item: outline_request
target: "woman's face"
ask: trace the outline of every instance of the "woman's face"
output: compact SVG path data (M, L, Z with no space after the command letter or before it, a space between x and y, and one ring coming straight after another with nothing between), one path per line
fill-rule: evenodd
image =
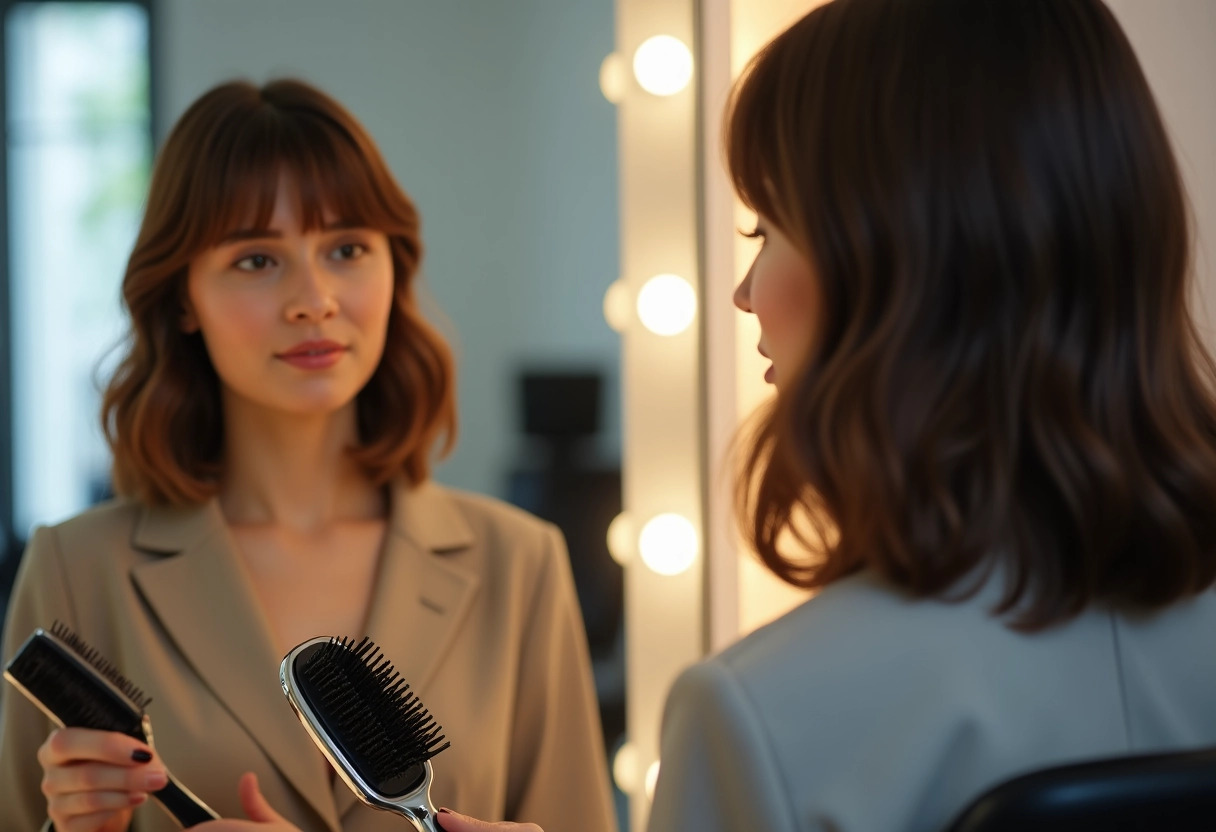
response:
M805 257L769 219L759 215L753 236L761 238L762 245L746 275L734 292L734 303L740 310L756 315L761 331L758 351L772 362L765 374L765 380L779 388L792 381L792 377L807 356L813 344L820 304L818 290L811 265Z
M341 226L338 217L326 216L324 228L304 233L291 191L282 182L268 230L237 230L215 247L198 255L189 266L182 330L200 333L228 398L234 397L246 404L285 414L312 415L330 413L350 404L372 376L381 359L394 292L393 268L387 235L379 231Z

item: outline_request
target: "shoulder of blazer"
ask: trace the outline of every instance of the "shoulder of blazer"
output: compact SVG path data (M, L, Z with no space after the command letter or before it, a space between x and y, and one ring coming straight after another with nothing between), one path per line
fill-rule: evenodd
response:
M37 529L34 536L50 534L65 565L71 566L88 559L102 547L111 552L118 550L132 550L133 536L145 508L139 503L121 498L115 498L96 505L66 520Z
M442 486L434 483L425 483L417 488L405 490L403 497L395 501L394 517L399 530L435 551L469 545L475 541L484 546L535 549L545 549L551 546L553 536L559 533L554 525L524 510L492 497ZM398 506L409 507L403 511L396 510Z

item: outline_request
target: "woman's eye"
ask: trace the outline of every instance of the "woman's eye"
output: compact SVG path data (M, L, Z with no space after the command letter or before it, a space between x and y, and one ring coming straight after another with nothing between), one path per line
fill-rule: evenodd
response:
M755 229L749 232L740 230L740 234L744 237L754 239L759 239L763 240L766 236L764 231L758 226Z
M367 247L359 243L348 243L338 247L333 253L334 259L345 260L354 259L361 256L367 252Z
M234 264L237 269L249 272L260 271L269 267L273 261L268 255L256 254L242 258Z

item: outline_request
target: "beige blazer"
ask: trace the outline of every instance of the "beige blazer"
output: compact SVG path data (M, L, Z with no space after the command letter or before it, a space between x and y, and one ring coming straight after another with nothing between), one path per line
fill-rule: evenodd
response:
M957 604L913 600L863 573L835 584L786 616L680 676L670 694L664 718L660 770L649 827L652 832L939 832L964 805L994 783L1029 770L1087 758L1216 744L1216 589L1154 615L1122 615L1094 607L1060 627L1030 635L1015 632L988 614L1002 587L992 583L976 598Z
M555 527L499 502L427 484L415 490L397 482L367 629L440 723L453 746L434 759L433 801L477 817L536 822L548 831L610 832L615 826L589 660L563 539ZM365 807L332 773L294 716L278 685L280 658L216 502L189 509L150 508L128 501L113 501L57 526L35 531L21 565L4 631L4 661L34 629L62 619L148 694L156 748L176 777L225 817L242 817L236 787L241 772L254 770L270 803L306 832L400 832L404 819ZM36 831L45 821L36 753L51 727L39 711L8 685L0 697L0 831ZM132 832L168 832L177 826L151 801L136 811Z

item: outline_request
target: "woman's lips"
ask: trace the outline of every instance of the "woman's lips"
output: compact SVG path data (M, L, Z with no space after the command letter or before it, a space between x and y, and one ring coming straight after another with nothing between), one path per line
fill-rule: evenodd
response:
M773 364L770 364L764 374L764 380L770 384L774 383L775 377L775 370ZM757 350L760 355L766 359L770 358L762 346L757 345Z
M343 345L330 341L314 341L297 344L289 350L276 356L281 360L299 369L312 370L326 369L336 364L347 350Z

